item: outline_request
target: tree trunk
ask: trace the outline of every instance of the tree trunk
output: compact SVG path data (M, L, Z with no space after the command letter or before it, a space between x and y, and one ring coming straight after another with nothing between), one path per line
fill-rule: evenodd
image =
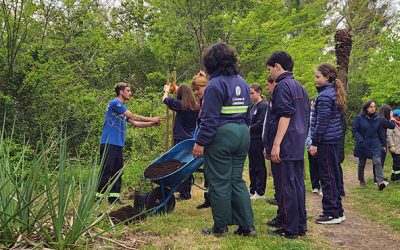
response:
M336 30L335 37L334 35L335 43L335 49L337 64L338 73L338 77L343 83L346 87L347 92L348 90L348 72L350 55L352 47L352 35L350 30L346 29L339 29L341 30Z

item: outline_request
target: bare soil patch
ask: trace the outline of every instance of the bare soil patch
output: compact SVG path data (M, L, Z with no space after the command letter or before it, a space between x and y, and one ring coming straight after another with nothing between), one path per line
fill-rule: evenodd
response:
M308 216L310 216L308 223L313 223L312 228L308 233L308 235L319 239L323 239L330 243L335 247L343 249L400 249L400 234L385 226L372 221L360 215L355 211L353 209L349 208L352 202L352 197L350 196L343 197L342 203L344 207L345 211L346 220L340 224L336 225L319 225L314 222L317 217L322 211L321 197L308 191L307 196L307 202ZM357 169L352 169L344 172L344 176L345 190L358 185L357 174ZM370 177L372 174L372 164L368 163L365 171L366 177ZM345 160L357 162L357 159L349 157Z

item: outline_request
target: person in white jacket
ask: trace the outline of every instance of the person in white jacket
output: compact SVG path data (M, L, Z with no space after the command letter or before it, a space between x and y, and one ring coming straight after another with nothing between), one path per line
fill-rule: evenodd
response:
M395 119L396 126L393 130L389 130L388 133L388 147L393 159L393 163L392 170L391 180L394 181L400 180L400 109L397 109L393 111L393 116Z

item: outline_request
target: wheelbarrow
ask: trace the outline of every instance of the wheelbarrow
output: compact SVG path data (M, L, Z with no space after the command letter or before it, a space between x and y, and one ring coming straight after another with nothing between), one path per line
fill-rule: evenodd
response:
M187 139L177 144L150 164L146 169L150 167L153 164L160 163L164 161L172 159L187 163L185 165L173 172L160 178L152 179L144 177L146 180L150 180L160 186L150 192L146 200L146 209L153 209L151 214L155 214L161 212L171 212L175 206L175 199L174 194L178 188L179 184L200 168L200 167L204 162L203 158L194 158L192 152L195 143L195 139Z

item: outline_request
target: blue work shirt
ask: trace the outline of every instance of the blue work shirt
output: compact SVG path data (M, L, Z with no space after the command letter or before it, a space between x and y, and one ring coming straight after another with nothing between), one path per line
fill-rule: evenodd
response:
M309 99L306 91L294 78L292 72L285 72L276 79L276 86L271 95L268 111L266 119L266 152L270 155L277 132L279 121L281 117L286 117L291 118L288 128L284 136L280 146L280 158L283 160L300 160L304 159L305 142L308 130Z
M203 146L210 144L215 136L218 127L222 126L229 123L236 123L241 124L245 123L249 126L250 118L249 106L250 104L250 89L244 79L239 75L223 76L225 75L211 75L207 86L206 86L200 115L199 132L195 141L198 145Z
M125 142L126 126L126 116L123 115L124 112L128 110L124 104L117 98L114 98L109 104L106 110L104 120L101 138L100 140L100 144L110 144L118 146L124 146Z
M199 111L194 111L187 109L182 109L182 100L177 100L173 98L165 98L163 102L167 105L169 109L176 111L176 116L174 124L173 133L174 139L179 141L189 139L191 139L194 131L196 127L196 122L199 115Z

